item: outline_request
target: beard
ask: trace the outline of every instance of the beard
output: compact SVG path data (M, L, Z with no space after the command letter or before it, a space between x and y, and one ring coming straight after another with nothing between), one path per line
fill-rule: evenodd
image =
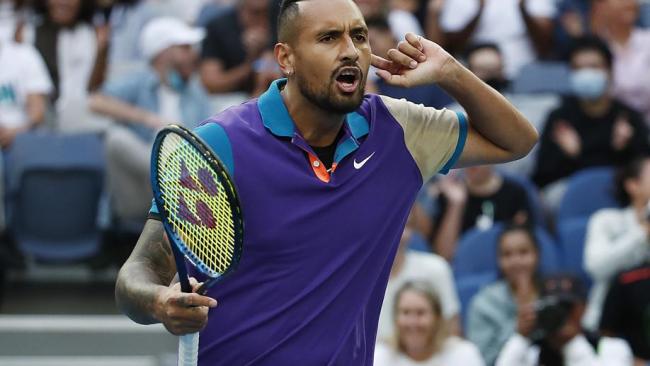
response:
M363 100L365 85L365 77L360 81L358 89L354 93L347 95L335 93L335 85L336 80L332 77L327 85L320 87L314 87L298 73L295 74L298 87L302 95L313 104L323 110L337 114L345 114L353 112L359 108Z

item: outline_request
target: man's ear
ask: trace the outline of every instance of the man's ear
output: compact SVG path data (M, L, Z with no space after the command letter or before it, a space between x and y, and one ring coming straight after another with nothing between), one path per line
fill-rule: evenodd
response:
M295 66L294 60L295 58L292 47L287 43L277 43L274 48L274 54L277 61L282 72L287 78L293 75L295 70L294 68Z

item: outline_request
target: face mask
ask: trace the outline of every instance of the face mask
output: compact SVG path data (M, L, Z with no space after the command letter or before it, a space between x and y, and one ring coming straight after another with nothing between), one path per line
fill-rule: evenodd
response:
M178 92L182 92L185 88L186 86L186 82L182 77L179 72L174 69L170 69L168 72L167 77L167 81L172 89Z
M570 76L570 84L574 95L581 99L591 100L598 99L606 93L608 86L608 76L606 72L599 69L587 68L573 71Z

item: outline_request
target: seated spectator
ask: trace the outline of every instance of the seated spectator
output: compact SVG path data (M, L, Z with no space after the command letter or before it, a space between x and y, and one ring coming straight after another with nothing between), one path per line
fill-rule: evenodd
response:
M596 166L610 166L617 165L649 149L648 131L640 115L613 97L609 91L612 74L612 56L606 44L596 38L583 38L575 42L570 52L571 84L574 95L564 99L560 107L550 113L541 136L536 166L533 178L537 185L544 188L545 203L552 209L557 207L566 186L564 179L580 169Z
M442 258L435 254L419 252L407 249L413 232L411 228L406 227L402 235L399 246L390 275L380 315L377 337L377 341L390 342L394 334L394 320L392 315L396 293L405 283L415 280L426 282L439 296L441 304L441 322L444 321L452 334L460 334L459 315L459 301L455 290L454 281L449 264Z
M109 189L112 199L114 213L118 219L141 220L145 217L151 202L151 190L149 180L150 162L149 156L155 131L170 123L184 123L189 127L194 127L197 123L211 116L210 106L207 96L199 84L191 79L196 71L196 54L192 47L200 42L203 37L203 30L189 27L181 21L174 18L157 18L148 23L142 33L141 44L142 52L150 61L150 65L146 69L137 71L120 79L109 81L102 91L93 95L90 100L90 108L94 111L105 115L125 124L126 128L119 126L110 128L106 137Z
M509 78L516 76L521 67L535 60L548 54L552 46L553 18L555 14L554 0L446 0L442 13L441 26L444 32L448 47L452 52L459 53L466 49L469 44L481 42L492 42L497 44L504 54L506 74Z
M477 345L487 365L493 365L502 347L518 329L530 326L530 320L525 317L527 309L538 299L539 290L539 260L540 256L537 242L533 232L528 227L519 225L512 225L504 228L498 240L498 263L501 279L494 283L482 289L473 299L470 305L466 332L468 339Z
M490 166L478 166L464 169L461 180L451 176L441 178L429 191L434 196L439 193L437 203L436 216L431 218L429 237L434 251L449 261L453 258L458 240L467 230L477 227L481 229L489 229L495 222L512 221L523 224L533 217L529 205L528 197L524 188L514 181L504 177Z
M511 92L511 82L505 71L505 62L502 54L497 44L493 43L476 43L467 49L464 56L468 69L478 77L506 97L533 125L537 130L541 130L549 111L559 104L559 97L552 94L516 94ZM530 176L533 168L536 147L530 154L519 160L500 165L500 169L522 176ZM462 107L456 102L445 107L455 111L463 111Z
M613 71L613 95L644 115L646 124L650 127L650 73L647 68L650 63L650 30L636 27L639 16L639 0L596 0L594 6L595 16L599 17L598 28L592 30L608 42L614 56Z
M646 262L640 266L619 273L615 278L606 298L600 323L600 330L602 334L623 338L628 342L636 359L636 365L650 365L650 325L647 320L650 313L650 261Z
M475 345L467 341L450 334L447 329L439 294L425 281L410 281L401 286L395 295L395 306L391 309L395 326L393 345L376 344L374 364L378 366L414 366L418 365L439 366L459 365L468 366L480 366L485 365Z
M410 32L419 35L424 35L424 32L415 15L416 11L418 10L419 2L415 0L389 0L388 4L389 6L389 11L387 15L387 19L394 37L398 40L404 40L406 34Z
M559 0L557 4L557 12L555 22L554 43L555 55L564 58L570 46L574 40L581 38L589 34L591 30L591 14L592 0Z
M107 26L97 27L92 26L92 19L96 9L94 1L70 0L63 1L57 0L39 0L34 3L34 10L40 19L34 24L29 24L21 31L25 41L34 45L42 55L55 88L54 98L61 106L70 100L77 100L86 98L88 93L97 90L102 84L106 75L109 31Z
M615 184L616 195L618 200L624 208L618 209L603 209L597 212L590 218L585 242L584 265L586 270L594 280L583 325L590 330L596 330L600 319L602 306L610 283L618 272L640 265L650 257L650 242L648 238L647 205L650 199L650 157L637 158L620 168L616 175Z
M542 297L536 305L523 308L519 314L520 321L516 333L511 336L502 349L496 361L496 366L525 366L548 365L581 366L632 366L633 362L629 345L622 339L599 336L585 332L581 329L580 320L584 311L584 295L578 280L567 276L556 276L544 280L542 284Z
M207 24L207 34L202 45L202 51L200 72L202 81L206 89L211 93L244 92L248 93L252 92L254 85L254 62L267 50L270 40L269 7L269 0L238 0L235 6L221 13Z
M44 120L47 107L47 99L53 88L43 60L34 47L28 44L21 44L6 40L0 40L0 146L3 150L9 147L18 133L34 128L41 124Z
M451 103L453 99L435 84L406 88L389 85L375 74L375 69L371 67L367 81L366 92L373 92L399 99L404 98L415 103L436 108L441 108ZM382 57L386 57L388 50L396 47L397 42L385 17L366 18L369 34L369 40L373 53Z

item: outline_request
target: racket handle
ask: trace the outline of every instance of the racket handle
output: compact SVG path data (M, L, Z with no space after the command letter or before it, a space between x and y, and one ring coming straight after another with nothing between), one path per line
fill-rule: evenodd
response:
M198 361L199 337L199 332L183 335L179 337L178 366L196 366Z

